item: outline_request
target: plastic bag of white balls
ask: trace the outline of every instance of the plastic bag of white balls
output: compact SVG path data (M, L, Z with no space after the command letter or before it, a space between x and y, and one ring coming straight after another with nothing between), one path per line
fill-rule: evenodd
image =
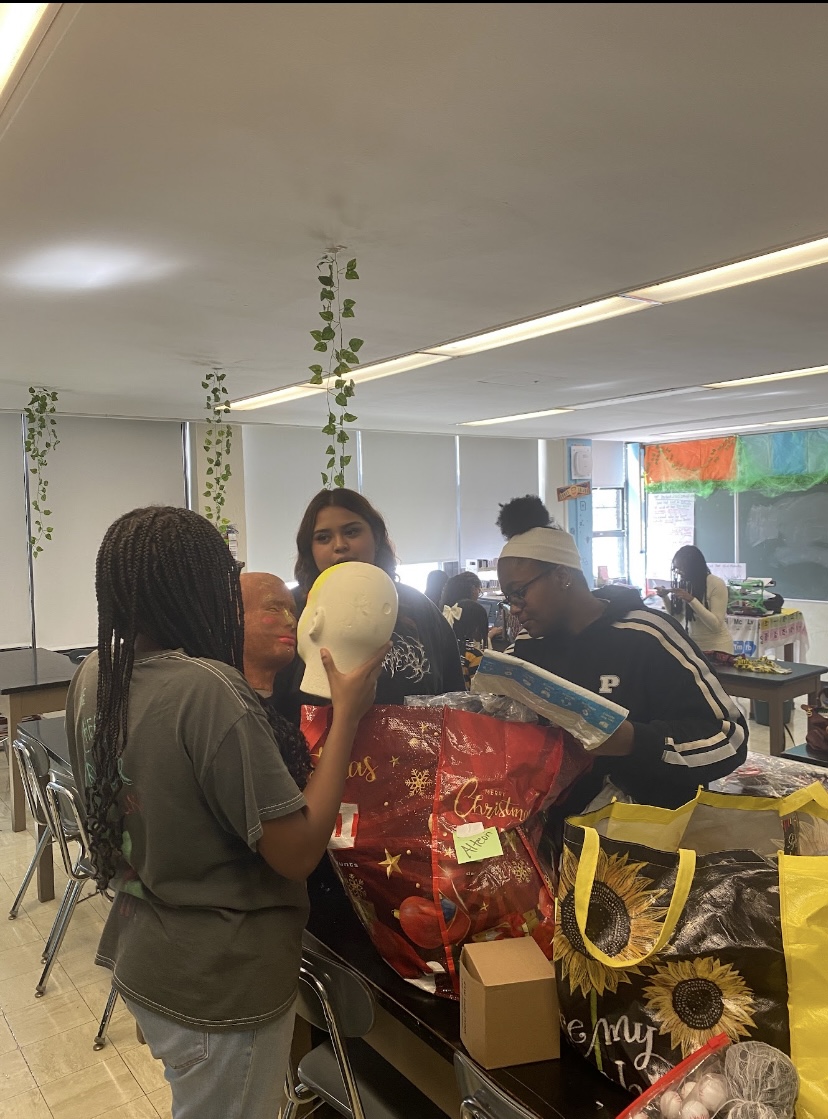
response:
M799 1077L790 1059L778 1050L761 1042L747 1042L731 1045L726 1035L720 1035L663 1076L620 1114L617 1119L793 1119Z

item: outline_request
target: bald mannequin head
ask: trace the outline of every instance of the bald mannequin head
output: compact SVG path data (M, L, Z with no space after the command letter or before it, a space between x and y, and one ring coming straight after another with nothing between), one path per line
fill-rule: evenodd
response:
M244 674L251 686L262 695L269 696L272 692L274 675L292 663L296 652L296 607L290 591L281 579L271 574L254 572L242 572L240 577L245 616Z

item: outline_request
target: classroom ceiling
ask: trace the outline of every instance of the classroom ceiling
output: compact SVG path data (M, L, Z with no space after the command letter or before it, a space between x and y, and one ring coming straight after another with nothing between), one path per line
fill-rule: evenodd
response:
M828 6L815 4L104 4L62 5L38 51L0 113L0 409L20 409L32 381L60 390L60 411L94 415L199 418L203 369L222 366L235 398L301 381L313 356L308 331L318 325L317 257L328 245L341 244L360 261L355 332L365 338L364 361L376 361L509 322L828 233L825 48ZM828 415L828 375L749 388L635 400L639 394L828 363L827 265L379 380L358 388L356 411L363 428L515 436L651 438L670 432ZM315 398L241 414L243 422L317 425L323 405ZM572 405L595 405L560 416L481 428L457 428L463 421Z

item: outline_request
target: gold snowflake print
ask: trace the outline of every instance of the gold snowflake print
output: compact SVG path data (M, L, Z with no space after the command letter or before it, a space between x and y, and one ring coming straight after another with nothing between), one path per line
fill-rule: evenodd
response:
M364 884L360 878L353 874L348 874L346 881L347 890L352 897L364 900L367 896Z
M513 873L514 879L520 883L526 883L530 881L533 876L532 868L526 862L518 862L513 868Z
M628 856L608 855L600 849L590 903L586 930L588 938L604 953L621 961L638 958L651 949L659 934L666 910L656 904L664 891L651 889L653 882L639 873L646 864L630 862ZM593 990L598 994L617 991L620 982L630 982L630 975L640 973L638 968L615 969L606 967L589 955L577 925L574 894L577 860L567 847L563 856L559 889L560 919L555 931L553 957L569 980L570 992L579 988L585 997Z
M410 776L406 779L405 783L409 790L409 797L425 794L432 783L428 770L424 769L423 770L413 769Z
M657 967L644 991L648 1007L659 1023L661 1036L669 1034L672 1049L681 1049L684 1058L703 1046L716 1035L726 1033L734 1043L749 1035L756 1024L752 1016L755 1006L753 995L740 973L732 966L709 957L672 962Z

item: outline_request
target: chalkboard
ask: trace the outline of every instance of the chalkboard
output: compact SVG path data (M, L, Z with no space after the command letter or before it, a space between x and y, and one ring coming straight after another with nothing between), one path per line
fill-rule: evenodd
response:
M777 590L786 598L828 600L828 485L820 485L806 491L767 498L754 490L739 494L739 559L747 564L748 575L775 578Z
M714 491L709 497L697 497L695 501L695 543L710 563L734 563L735 540L734 535L734 498L728 491Z

